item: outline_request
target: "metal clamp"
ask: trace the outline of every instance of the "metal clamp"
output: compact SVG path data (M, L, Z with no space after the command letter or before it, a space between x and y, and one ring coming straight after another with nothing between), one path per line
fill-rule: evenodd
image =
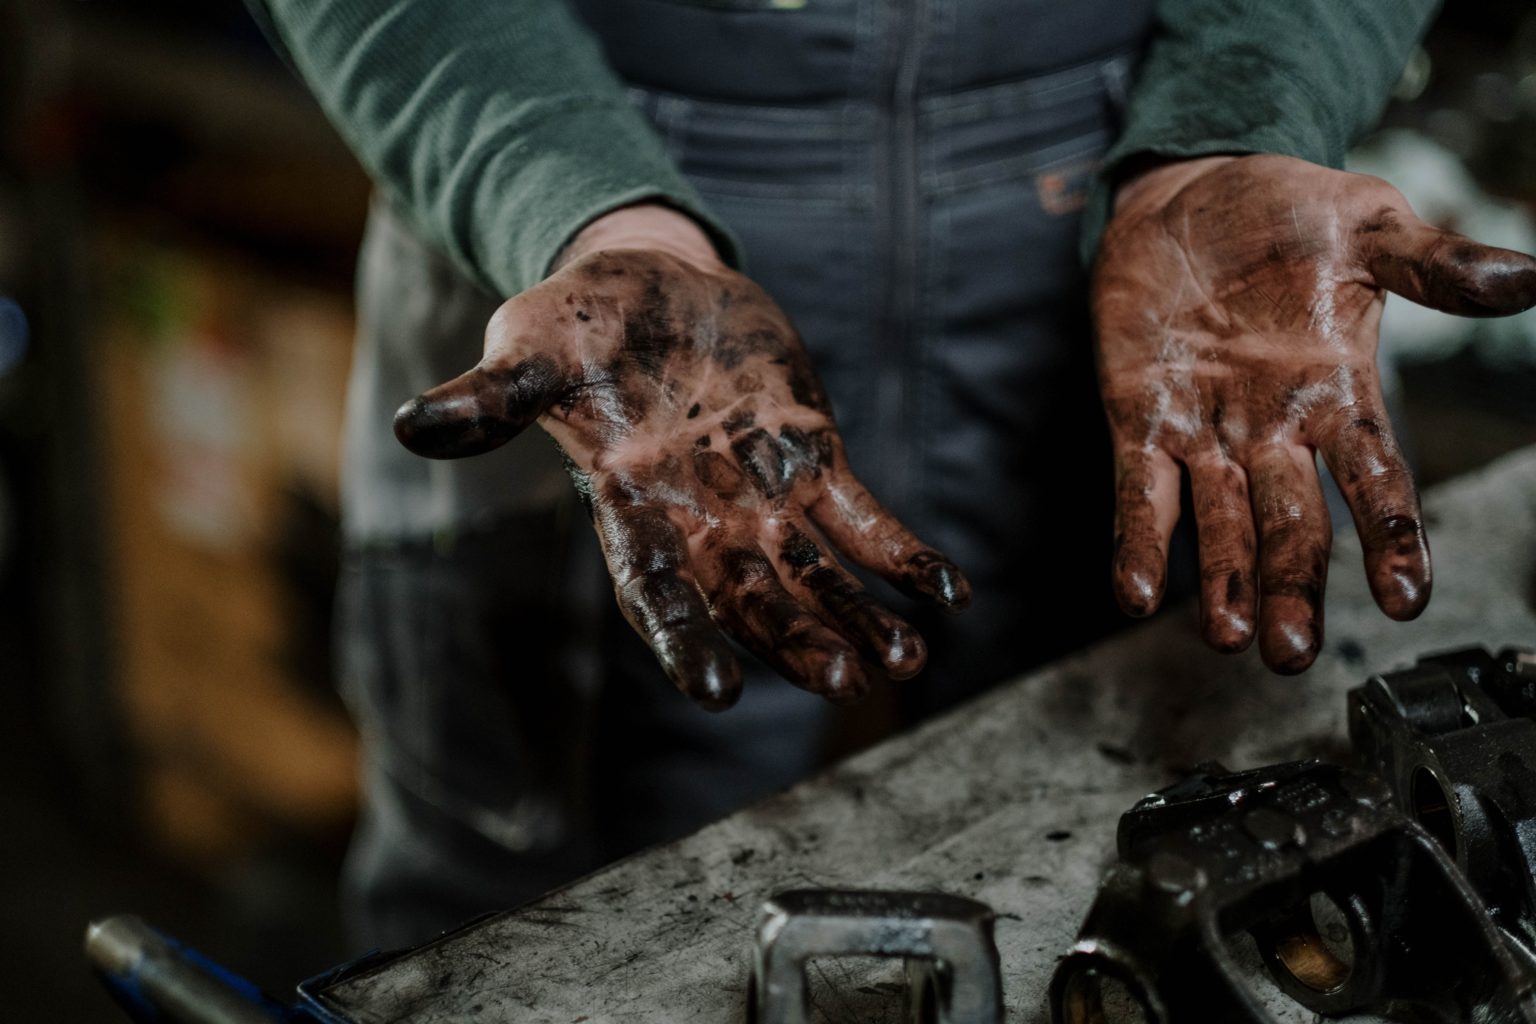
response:
M749 1019L756 1024L804 1024L809 1015L805 962L812 957L870 956L906 958L914 1021L924 1024L1002 1024L1003 1006L999 958L993 937L994 913L986 904L941 893L827 890L796 890L781 893L765 904L756 944L749 1001Z
M1398 808L1424 826L1451 855L1521 958L1536 972L1536 654L1509 648L1493 656L1480 647L1424 657L1411 669L1375 676L1349 694L1349 724L1352 741L1366 768L1387 782Z
M1520 967L1478 898L1439 843L1394 806L1392 793L1375 777L1316 762L1302 762L1231 774L1215 765L1142 801L1120 819L1118 864L1111 869L1071 952L1058 967L1049 995L1056 1024L1223 1022L1227 1024L1266 1024L1273 1020L1239 962L1231 940L1250 934L1278 987L1314 1012L1332 1014L1412 1007L1420 1019L1536 1024L1536 986Z

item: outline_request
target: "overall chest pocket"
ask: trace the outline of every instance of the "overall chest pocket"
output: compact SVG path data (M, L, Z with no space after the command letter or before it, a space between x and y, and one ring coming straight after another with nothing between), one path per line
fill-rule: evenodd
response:
M828 386L869 357L864 344L878 277L871 220L875 215L867 141L873 129L872 112L853 103L801 106L781 106L726 103L631 87L629 96L661 136L672 157L715 214L731 227L745 247L746 271L776 299L794 321ZM838 400L860 390L845 386L833 389L835 412L845 428L857 422L859 411Z
M858 17L860 0L572 0L579 15L601 40L610 64L629 84L697 98L759 104L821 102L848 95L856 81L855 68L860 39L873 30Z
M807 6L808 0L656 0L660 3L727 11L787 11L798 10Z
M830 202L850 201L868 188L861 143L870 133L871 113L851 103L799 106L756 105L703 100L631 86L629 97L648 119L685 175L707 195L727 194L751 198Z
M972 315L983 321L1012 321L1082 285L1084 275L1077 256L1082 212L1103 154L1118 130L1127 82L1136 66L1137 52L1128 52L1017 81L935 98L925 109L925 149L920 181L932 212L935 261L945 272L942 288L957 320ZM957 268L979 265L1010 268L1005 275L957 273Z

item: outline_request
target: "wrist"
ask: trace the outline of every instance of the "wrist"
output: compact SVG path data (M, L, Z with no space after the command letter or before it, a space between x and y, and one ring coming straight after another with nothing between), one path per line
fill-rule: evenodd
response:
M1161 206L1193 181L1216 167L1239 158L1229 155L1159 160L1129 173L1116 188L1112 209L1115 215L1128 208L1149 203Z
M669 206L647 202L620 208L598 217L581 230L567 245L554 262L553 270L598 251L629 250L660 251L706 271L717 271L725 268L710 237L693 218Z

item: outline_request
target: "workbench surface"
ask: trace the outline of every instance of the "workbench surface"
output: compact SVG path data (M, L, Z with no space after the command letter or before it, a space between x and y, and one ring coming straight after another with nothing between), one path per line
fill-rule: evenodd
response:
M320 992L327 1007L358 1024L393 1022L731 1022L743 1020L750 949L761 903L775 891L797 887L938 889L976 898L995 907L1009 1022L1046 1022L1045 989L1057 957L1070 947L1112 851L1117 819L1135 800L1173 780L1178 769L1212 758L1236 769L1307 757L1342 759L1346 754L1344 693L1373 673L1406 666L1425 652L1480 643L1492 647L1536 644L1536 449L1528 449L1429 493L1425 506L1436 574L1431 606L1416 623L1392 623L1375 608L1366 589L1356 537L1341 530L1335 544L1327 601L1326 650L1309 673L1285 679L1265 671L1255 651L1231 658L1204 649L1190 608L1179 609L990 693L932 722L856 756L817 778L667 846L644 852L517 910L484 920L397 959L334 983ZM868 963L844 968L823 962L811 968L817 1018L838 1022L900 1020L901 1003ZM1313 1016L1289 1011L1282 1019L1311 1022Z

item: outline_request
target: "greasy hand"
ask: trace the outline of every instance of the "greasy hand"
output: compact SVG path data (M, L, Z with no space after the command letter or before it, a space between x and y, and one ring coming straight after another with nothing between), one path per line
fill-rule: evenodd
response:
M1225 652L1245 649L1258 626L1262 658L1276 672L1297 673L1311 665L1322 643L1322 602L1332 533L1313 458L1320 452L1352 508L1372 593L1386 615L1403 621L1418 616L1430 598L1430 561L1417 494L1383 407L1375 356L1386 291L1456 315L1484 316L1512 314L1536 304L1536 259L1483 245L1418 221L1401 195L1384 181L1268 154L1183 161L1147 171L1122 187L1093 275L1100 383L1115 442L1117 485L1115 588L1122 607L1133 616L1150 614L1163 596L1168 541L1179 512L1180 463L1190 474L1200 550L1202 630L1209 644Z
M476 368L406 404L396 416L396 434L409 449L430 457L457 457L491 450L537 419L563 449L591 512L622 611L681 690L707 709L726 709L740 696L741 674L726 633L798 685L840 703L858 699L870 685L864 660L898 680L918 673L927 658L924 643L912 627L880 604L838 563L821 539L900 588L951 608L965 606L970 588L958 569L897 522L852 475L823 391L792 324L759 286L720 263L708 239L689 218L661 207L639 206L609 214L577 237L550 278L501 306L487 328L483 360Z

